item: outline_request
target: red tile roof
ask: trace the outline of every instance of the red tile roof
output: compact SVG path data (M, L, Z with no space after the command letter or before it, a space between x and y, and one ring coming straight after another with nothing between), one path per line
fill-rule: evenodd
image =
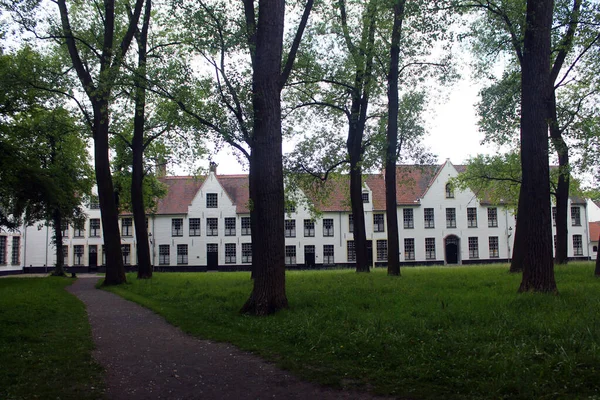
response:
M589 225L589 229L590 241L598 241L598 240L600 236L600 221L595 221L597 222L590 222Z
M202 176L195 177L191 176L166 176L158 179L167 186L167 194L158 201L157 214L186 214L188 211L188 207L192 202L195 196L202 185L206 177Z
M236 206L236 212L239 214L245 214L250 212L249 207L249 184L248 175L217 175L217 179L224 189L231 200Z

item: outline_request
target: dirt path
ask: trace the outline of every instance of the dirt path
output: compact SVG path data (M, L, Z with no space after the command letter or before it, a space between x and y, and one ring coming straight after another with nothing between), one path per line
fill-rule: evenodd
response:
M98 276L81 277L67 289L85 303L92 329L92 333L96 348L93 356L106 370L107 399L325 399L382 399L365 394L333 390L302 381L253 355L241 351L233 346L194 338L169 324L161 317L149 310L106 291L94 289Z

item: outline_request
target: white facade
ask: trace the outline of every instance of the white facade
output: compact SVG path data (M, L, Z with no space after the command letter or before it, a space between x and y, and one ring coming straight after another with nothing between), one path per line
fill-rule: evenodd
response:
M400 260L405 265L428 264L457 264L506 261L510 259L513 245L515 221L511 211L502 206L483 204L471 190L453 192L446 187L448 180L458 174L456 168L447 160L433 176L428 176L424 190L409 203L398 204L398 222L400 237ZM233 189L221 183L226 179L211 172L192 193L183 191L179 194L169 193L165 201L177 201L186 203L175 212L161 212L160 206L157 215L148 215L148 229L152 260L155 267L187 269L202 268L227 270L248 268L251 264L251 242L247 205L242 206L240 193L248 189L239 184ZM353 265L353 236L350 225L351 214L345 209L325 211L319 219L313 221L307 209L300 205L286 213L286 263L290 267L310 267L324 265ZM54 247L51 243L53 232L45 225L35 225L15 234L5 235L7 258L0 267L0 271L55 265ZM69 266L92 267L104 265L99 208L94 207L87 210L88 217L83 230L71 226L64 240L65 262ZM387 257L387 224L381 198L383 179L371 179L364 185L366 237L371 243L374 264L385 265ZM591 256L586 204L571 203L572 212L569 222L569 257L586 259ZM123 215L120 222L125 261L128 265L136 265L136 241L131 215ZM17 265L11 265L12 237L19 237L20 255Z

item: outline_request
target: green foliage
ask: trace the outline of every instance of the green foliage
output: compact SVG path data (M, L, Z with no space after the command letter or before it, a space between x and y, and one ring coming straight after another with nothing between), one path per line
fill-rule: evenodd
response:
M156 274L151 281L130 280L132 284L110 290L152 309L183 330L206 339L230 342L243 349L253 351L305 378L326 384L373 391L403 398L444 399L529 399L549 396L553 398L586 398L600 395L600 387L597 378L600 355L599 317L596 309L600 299L597 280L590 279L591 263L581 263L557 268L556 276L561 288L560 297L515 293L520 276L508 274L506 265L445 268L409 268L404 270L402 279L390 279L381 268L366 276L346 270L287 273L287 289L291 308L268 318L250 318L238 313L240 302L244 300L252 285L247 273L215 274Z
M102 378L103 372L100 366L94 362L92 355L93 345L91 332L84 305L64 289L73 281L63 278L0 278L0 366L0 399L29 399L33 398L56 399L97 399L102 397L103 387Z

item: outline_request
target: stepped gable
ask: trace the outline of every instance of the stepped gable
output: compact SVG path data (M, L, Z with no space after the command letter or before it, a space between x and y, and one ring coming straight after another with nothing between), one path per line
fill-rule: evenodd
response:
M159 178L159 181L167 186L167 192L165 196L158 201L157 214L187 214L189 205L190 205L206 178L205 176L167 176Z
M246 214L250 213L249 206L249 182L248 175L218 175L217 179L231 200L236 206L236 212L239 214Z
M600 236L600 221L595 221L597 222L590 222L589 225L589 229L590 241L598 241Z

